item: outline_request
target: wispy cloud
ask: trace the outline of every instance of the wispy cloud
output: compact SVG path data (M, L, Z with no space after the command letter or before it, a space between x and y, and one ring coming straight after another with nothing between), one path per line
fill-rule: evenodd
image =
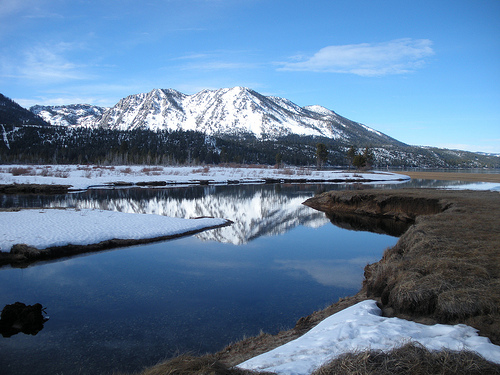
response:
M218 70L228 70L251 69L259 68L265 65L259 62L250 61L250 58L254 56L256 52L252 50L212 50L214 51L196 52L172 58L171 61L182 61L181 65L177 68L184 70L203 70L207 71Z
M1 1L0 2L0 19L22 11L29 8L34 5L34 1L29 1L7 0L3 0Z
M57 81L80 80L92 78L89 74L85 72L87 65L73 62L66 57L66 52L80 48L69 43L59 43L55 45L41 45L31 48L24 53L21 63L11 67L12 76L39 82L44 82L48 81L52 82Z
M0 0L0 19L12 19L14 16L19 17L19 16L27 18L62 18L63 16L57 13L51 12L47 10L48 6L48 1L44 0Z
M348 73L363 76L379 76L393 74L400 74L412 72L424 64L424 59L434 54L431 41L427 39L416 39L404 38L376 44L365 43L359 44L328 46L320 50L310 57L296 56L292 58L294 61L283 63L279 70L292 71L307 71L337 73Z
M286 260L277 260L275 261L280 269L306 272L319 283L326 286L334 286L348 288L358 288L362 280L362 270L365 265L374 261L374 259L369 257L359 257L361 258L330 260L312 260L308 261Z

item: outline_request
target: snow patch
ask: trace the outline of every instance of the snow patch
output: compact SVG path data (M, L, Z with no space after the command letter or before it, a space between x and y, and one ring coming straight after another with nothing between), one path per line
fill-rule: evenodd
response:
M110 211L84 209L80 210L72 209L34 209L15 212L0 212L0 251L9 252L13 245L23 243L38 249L42 249L55 246L95 244L104 241L114 239L132 239L136 240L174 235L178 235L195 230L199 230L227 223L225 219L210 218L192 219L175 218L148 214L134 214Z
M343 310L327 318L301 337L275 349L244 362L237 366L244 369L275 372L280 375L304 375L309 374L322 365L335 358L345 353L360 350L381 350L386 352L409 342L418 342L430 350L448 349L457 351L462 350L468 350L478 353L488 360L500 364L500 346L493 345L488 338L479 336L476 329L462 324L450 326L441 324L431 325L425 325L397 318L387 318L381 316L381 311L374 300L367 300Z

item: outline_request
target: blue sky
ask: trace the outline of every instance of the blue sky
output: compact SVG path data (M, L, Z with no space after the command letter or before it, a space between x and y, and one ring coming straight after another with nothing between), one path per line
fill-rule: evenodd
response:
M500 153L500 0L424 0L420 1L334 0L98 0L0 0L0 92L27 107L36 104L52 105L82 103L111 106L123 97L157 88L173 88L190 95L204 89L245 86L264 94L284 97L301 106L319 104L353 120L363 123L408 144Z

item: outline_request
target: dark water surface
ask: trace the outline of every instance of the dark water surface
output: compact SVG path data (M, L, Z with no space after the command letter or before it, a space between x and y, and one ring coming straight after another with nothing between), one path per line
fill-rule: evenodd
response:
M214 352L243 337L257 335L261 331L272 333L292 327L299 318L307 315L359 290L365 265L379 260L384 250L396 243L397 238L373 233L348 231L332 225L325 215L300 204L320 190L352 188L340 185L259 185L206 187L171 190L118 190L92 191L64 196L1 196L2 207L17 206L87 207L132 212L139 212L180 217L211 216L228 218L236 222L233 226L175 240L114 250L52 262L39 263L24 269L0 268L0 307L19 301L29 305L41 302L50 318L37 335L18 334L8 338L0 337L0 374L103 374L115 371L136 371L173 355L188 351L194 353Z

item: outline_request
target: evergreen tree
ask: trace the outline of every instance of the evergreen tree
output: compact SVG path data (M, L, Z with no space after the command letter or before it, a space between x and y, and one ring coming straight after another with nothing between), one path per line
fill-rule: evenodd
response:
M357 153L357 151L356 149L352 144L347 152L347 157L349 168L354 164L355 163L353 163Z
M327 161L328 157L328 151L326 145L322 143L318 143L317 146L316 153L317 165L318 169L321 169L324 163Z

